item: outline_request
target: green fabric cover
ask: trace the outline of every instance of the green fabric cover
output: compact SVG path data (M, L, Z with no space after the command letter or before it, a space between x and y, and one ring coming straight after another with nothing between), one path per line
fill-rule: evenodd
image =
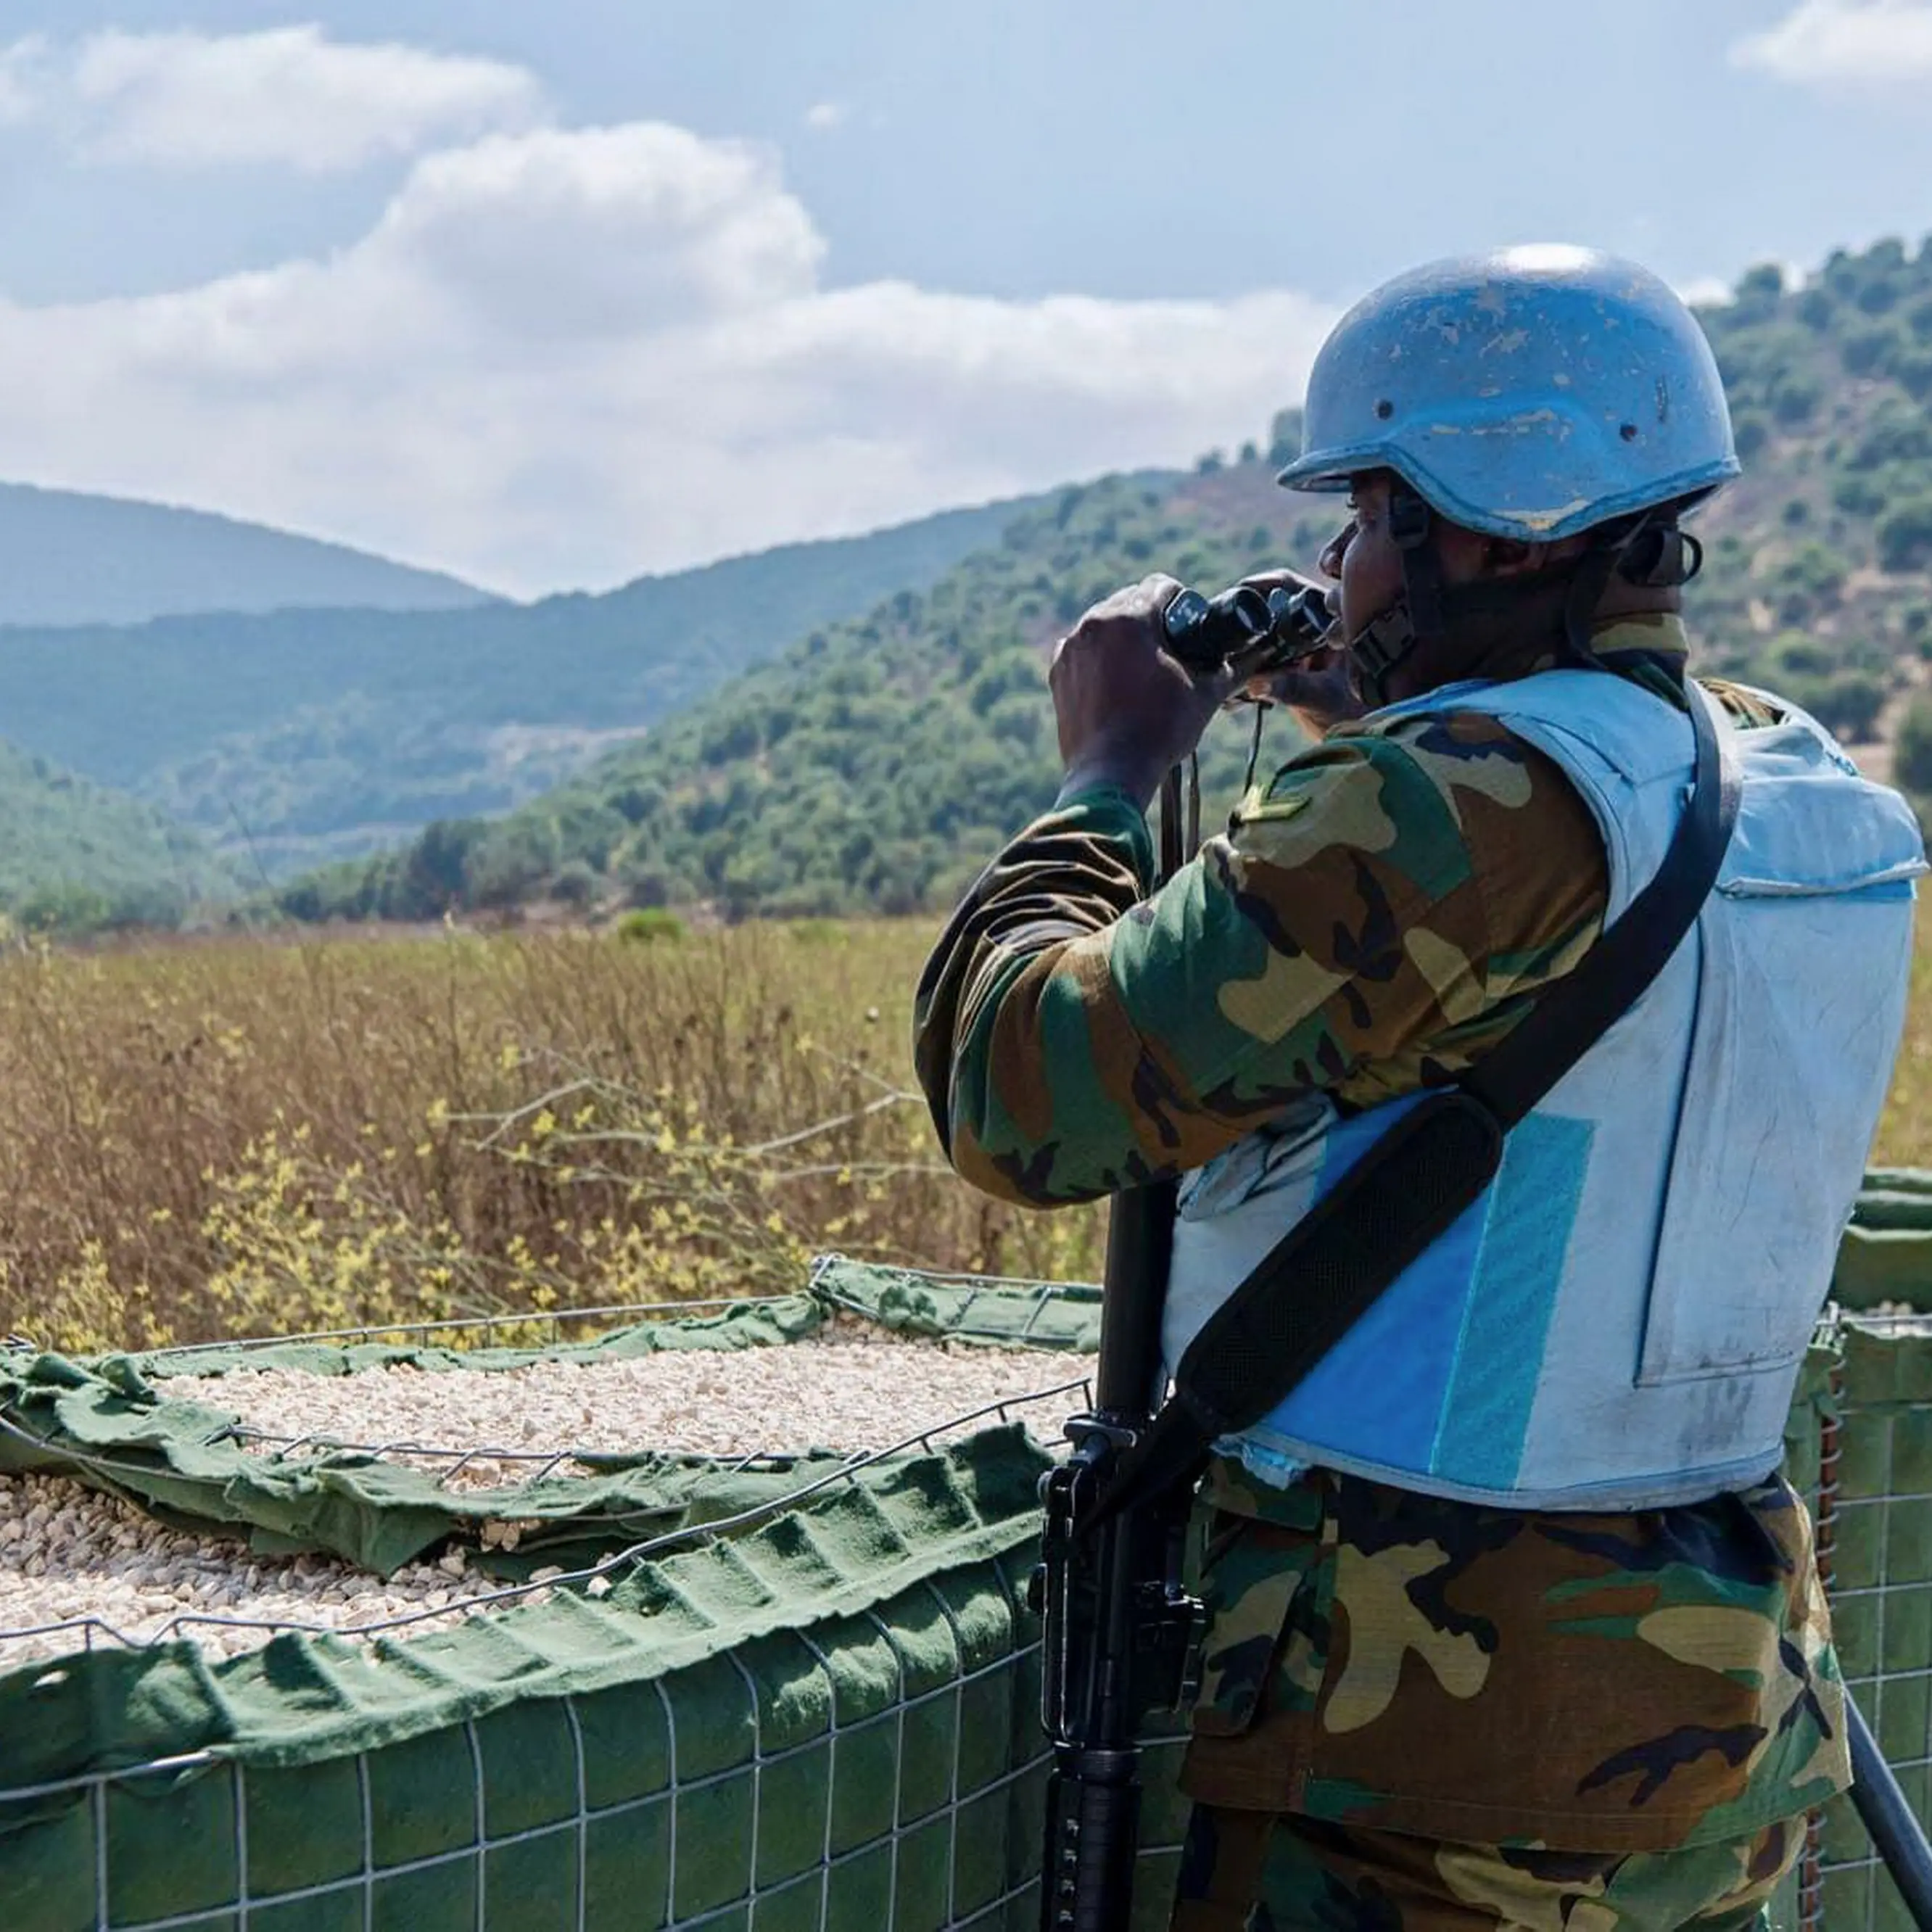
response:
M934 1274L866 1264L834 1256L821 1259L814 1270L812 1292L826 1305L846 1310L900 1332L998 1346L1092 1353L1099 1348L1102 1292L1093 1285L988 1282L985 1278Z
M684 1525L734 1516L835 1473L852 1458L830 1451L754 1461L654 1453L585 1454L596 1475L554 1474L508 1487L466 1492L440 1487L433 1470L396 1465L362 1452L326 1451L278 1458L250 1452L225 1434L233 1418L212 1405L169 1397L125 1358L107 1358L92 1369L56 1355L0 1351L0 1469L61 1473L130 1501L177 1528L242 1536L260 1553L326 1551L385 1576L457 1534L474 1542L485 1521L514 1520L524 1525L515 1552L494 1550L478 1557L499 1574L517 1576L545 1564L577 1564Z
M456 1630L367 1642L283 1634L248 1656L214 1663L190 1643L73 1656L0 1674L0 1916L8 1932L200 1925L272 1932L572 1927L716 1926L740 1932L926 1932L963 1924L1032 1932L1042 1760L1034 1625L1020 1598L1034 1541L1042 1450L1016 1427L839 1474L838 1458L806 1456L747 1468L646 1452L478 1499L442 1495L430 1475L338 1454L271 1462L226 1442L218 1406L170 1398L164 1380L238 1366L241 1351L77 1361L17 1350L0 1354L0 1415L38 1440L0 1435L0 1468L63 1468L182 1522L247 1532L263 1547L326 1547L383 1568L488 1516L536 1520L513 1562L588 1561L625 1543L770 1505L816 1475L831 1482L802 1504L766 1512L730 1535L680 1538L600 1600L574 1594L472 1618ZM1932 1802L1932 1321L1852 1314L1807 1361L1786 1436L1792 1478L1816 1495L1824 1422L1840 1430L1832 1508L1839 1641L1846 1670L1915 1803ZM840 1310L902 1331L1070 1351L1098 1345L1098 1292L928 1276L834 1258L820 1264L808 1294L544 1352L302 1346L246 1353L246 1361L340 1374L402 1360L452 1372L496 1370L543 1355L784 1344ZM1932 1302L1932 1176L1875 1174L1843 1248L1834 1293L1850 1309ZM1172 1732L1149 1747L1144 1864L1136 1932L1163 1925L1183 1814ZM1854 1812L1840 1803L1826 1817L1826 1923L1835 1932L1894 1922L1886 1882L1851 1864L1866 1851Z
M1833 1297L1848 1310L1869 1310L1885 1304L1902 1304L1932 1310L1932 1174L1914 1170L1876 1169L1869 1172L1841 1245L1832 1286Z
M902 1331L1056 1350L1097 1347L1098 1290L979 1283L833 1259L819 1264L808 1293L740 1306L709 1316L624 1327L591 1342L538 1350L304 1343L269 1349L231 1345L139 1356L112 1354L81 1360L0 1346L0 1469L62 1473L133 1502L175 1528L242 1536L259 1554L324 1551L386 1576L455 1535L473 1543L484 1522L514 1519L524 1525L515 1551L478 1551L479 1563L513 1579L548 1564L578 1568L612 1550L686 1525L733 1517L836 1472L850 1458L830 1450L743 1460L640 1450L579 1457L596 1475L553 1474L508 1488L447 1492L431 1470L397 1465L362 1452L310 1450L279 1458L250 1452L226 1434L233 1418L214 1401L171 1396L169 1382L270 1366L323 1374L350 1374L401 1364L447 1373L494 1372L543 1360L590 1361L675 1349L726 1349L782 1345L812 1336L836 1309Z
M541 1360L592 1361L632 1358L668 1349L730 1349L791 1342L815 1332L824 1318L824 1305L808 1292L786 1297L748 1299L712 1315L621 1326L583 1343L556 1343L536 1349L495 1347L460 1348L427 1341L412 1345L297 1342L269 1345L214 1344L94 1359L101 1364L124 1360L146 1378L212 1376L243 1370L284 1369L332 1376L404 1365L430 1370L508 1370Z
M286 1928L360 1925L365 1890L378 1923L432 1928L571 1925L580 1883L588 1924L614 1928L684 1924L730 1906L757 1880L759 1926L939 1928L1017 1886L1036 1854L1037 1783L1013 1773L1039 1756L1030 1621L1018 1603L1042 1453L1009 1428L876 1468L734 1542L707 1541L640 1568L602 1603L572 1596L394 1645L280 1636L254 1655L211 1664L190 1646L82 1657L0 1677L0 1889L10 1932L50 1932L106 1922L97 1887L106 1873L116 1927L206 1911L224 1924L245 1881L254 1922ZM215 1763L26 1796L20 1788L193 1751L213 1753ZM1149 1824L1170 1840L1178 1830L1168 1746ZM1160 1923L1158 1872L1140 1922ZM266 1910L263 1899L322 1888Z
M861 1612L952 1568L1012 1556L1033 1538L1036 1487L1048 1458L1016 1425L982 1432L944 1451L888 1460L854 1472L818 1496L731 1539L706 1538L614 1574L620 1580L602 1600L566 1591L543 1604L514 1604L456 1628L392 1642L281 1634L252 1654L210 1662L189 1642L130 1651L106 1650L0 1674L0 1790L188 1751L214 1750L274 1765L387 1745L530 1695L556 1695L655 1678L712 1658L755 1636Z

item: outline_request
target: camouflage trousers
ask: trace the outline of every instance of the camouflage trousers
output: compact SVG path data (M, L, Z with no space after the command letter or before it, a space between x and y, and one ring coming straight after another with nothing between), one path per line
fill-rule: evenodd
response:
M1444 1841L1284 1814L1196 1805L1185 1844L1170 1932L1748 1932L1768 1924L1766 1906L1804 1844L1802 1817L1774 1824L1748 1840L1660 1852L1614 1854L1509 1849Z

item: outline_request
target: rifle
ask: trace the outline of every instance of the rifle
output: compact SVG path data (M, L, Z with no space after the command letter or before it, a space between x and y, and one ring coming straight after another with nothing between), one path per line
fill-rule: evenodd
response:
M1042 1480L1042 1560L1030 1581L1030 1603L1043 1621L1041 1723L1052 1743L1042 1871L1041 1932L1125 1932L1130 1922L1142 1792L1138 1775L1140 1729L1154 1711L1179 1708L1189 1693L1188 1665L1205 1620L1202 1606L1185 1591L1180 1578L1192 1484L1181 1470L1126 1491L1118 1480L1124 1460L1145 1449L1151 1418L1165 1391L1159 1342L1175 1218L1176 1184L1166 1181L1119 1191L1111 1202L1100 1352L1092 1412L1068 1419L1071 1454ZM1239 584L1211 598L1184 589L1163 612L1164 648L1192 670L1226 669L1245 676L1291 664L1323 646L1333 620L1319 590L1278 589L1268 596ZM1160 792L1159 883L1166 883L1192 854L1200 830L1198 767L1190 758L1185 802L1180 766L1167 773Z
M1119 1191L1111 1202L1100 1354L1092 1411L1068 1419L1071 1454L1042 1480L1042 1560L1030 1582L1029 1602L1043 1621L1041 1723L1052 1743L1042 1870L1041 1932L1125 1932L1130 1922L1139 1819L1138 1737L1144 1718L1156 1710L1178 1708L1188 1694L1187 1666L1204 1622L1203 1608L1180 1582L1191 1484L1166 1481L1123 1507L1117 1480L1122 1460L1142 1444L1165 1390L1160 1341L1175 1213L1177 1184L1165 1181ZM1211 598L1184 589L1162 613L1166 649L1193 670L1225 668L1245 676L1291 664L1322 646L1333 620L1318 590L1276 590L1269 597L1239 584ZM1160 792L1159 884L1172 878L1198 844L1198 768L1190 758L1185 802L1180 766L1166 773Z
M1125 1932L1130 1922L1141 1799L1138 1732L1151 1712L1179 1707L1202 1610L1180 1583L1189 1496L1184 1486L1096 1522L1096 1510L1124 1454L1140 1439L1162 1392L1159 1339L1174 1220L1176 1184L1166 1181L1117 1193L1110 1206L1101 1344L1092 1410L1066 1422L1072 1454L1042 1479L1042 1562L1031 1580L1030 1600L1043 1619L1042 1722L1053 1743L1042 1873L1042 1932ZM1184 852L1179 768L1164 781L1161 797L1162 878L1171 877Z

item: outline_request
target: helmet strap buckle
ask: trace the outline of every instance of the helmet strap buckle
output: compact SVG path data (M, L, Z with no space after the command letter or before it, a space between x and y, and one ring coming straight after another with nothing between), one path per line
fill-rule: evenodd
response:
M1391 490L1389 515L1390 533L1398 548L1406 551L1418 549L1427 542L1432 525L1432 512L1420 495L1409 488L1397 486Z
M1390 534L1400 554L1404 583L1403 595L1393 607L1363 627L1349 646L1364 694L1377 708L1390 701L1386 680L1420 645L1443 634L1444 628L1441 576L1432 542L1435 514L1422 496L1400 482L1391 490L1388 513Z
M1390 700L1384 684L1388 674L1407 658L1419 640L1405 598L1363 627L1350 644L1348 650L1356 668L1362 692L1377 710Z
M1445 628L1442 606L1441 573L1432 542L1435 514L1421 496L1410 488L1400 485L1391 490L1389 511L1390 535L1401 556L1406 602L1414 641L1441 634Z

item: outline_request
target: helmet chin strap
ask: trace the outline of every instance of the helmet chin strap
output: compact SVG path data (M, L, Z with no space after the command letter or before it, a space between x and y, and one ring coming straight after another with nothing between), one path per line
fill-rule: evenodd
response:
M1534 578L1445 586L1432 538L1434 513L1419 495L1400 484L1391 493L1389 526L1402 562L1403 590L1389 608L1364 626L1348 646L1362 696L1376 710L1392 701L1388 680L1419 648L1433 644L1451 646L1458 620L1508 609L1531 586L1567 580L1557 645L1562 658L1576 668L1600 668L1591 641L1594 620L1613 574L1647 588L1675 587L1694 578L1702 561L1702 546L1676 528L1669 511L1648 510L1592 533L1595 539L1569 572L1538 572Z
M1666 506L1648 509L1592 532L1593 542L1576 564L1563 606L1563 640L1566 654L1576 665L1592 669L1604 668L1592 644L1593 622L1613 575L1642 588L1678 588L1696 574L1702 560L1702 545L1676 527L1672 512Z
M1400 554L1403 578L1403 592L1389 608L1364 627L1348 646L1362 694L1376 710L1390 701L1386 680L1420 646L1446 639L1441 572L1431 539L1434 513L1419 494L1399 484L1391 490L1389 512L1390 533Z

